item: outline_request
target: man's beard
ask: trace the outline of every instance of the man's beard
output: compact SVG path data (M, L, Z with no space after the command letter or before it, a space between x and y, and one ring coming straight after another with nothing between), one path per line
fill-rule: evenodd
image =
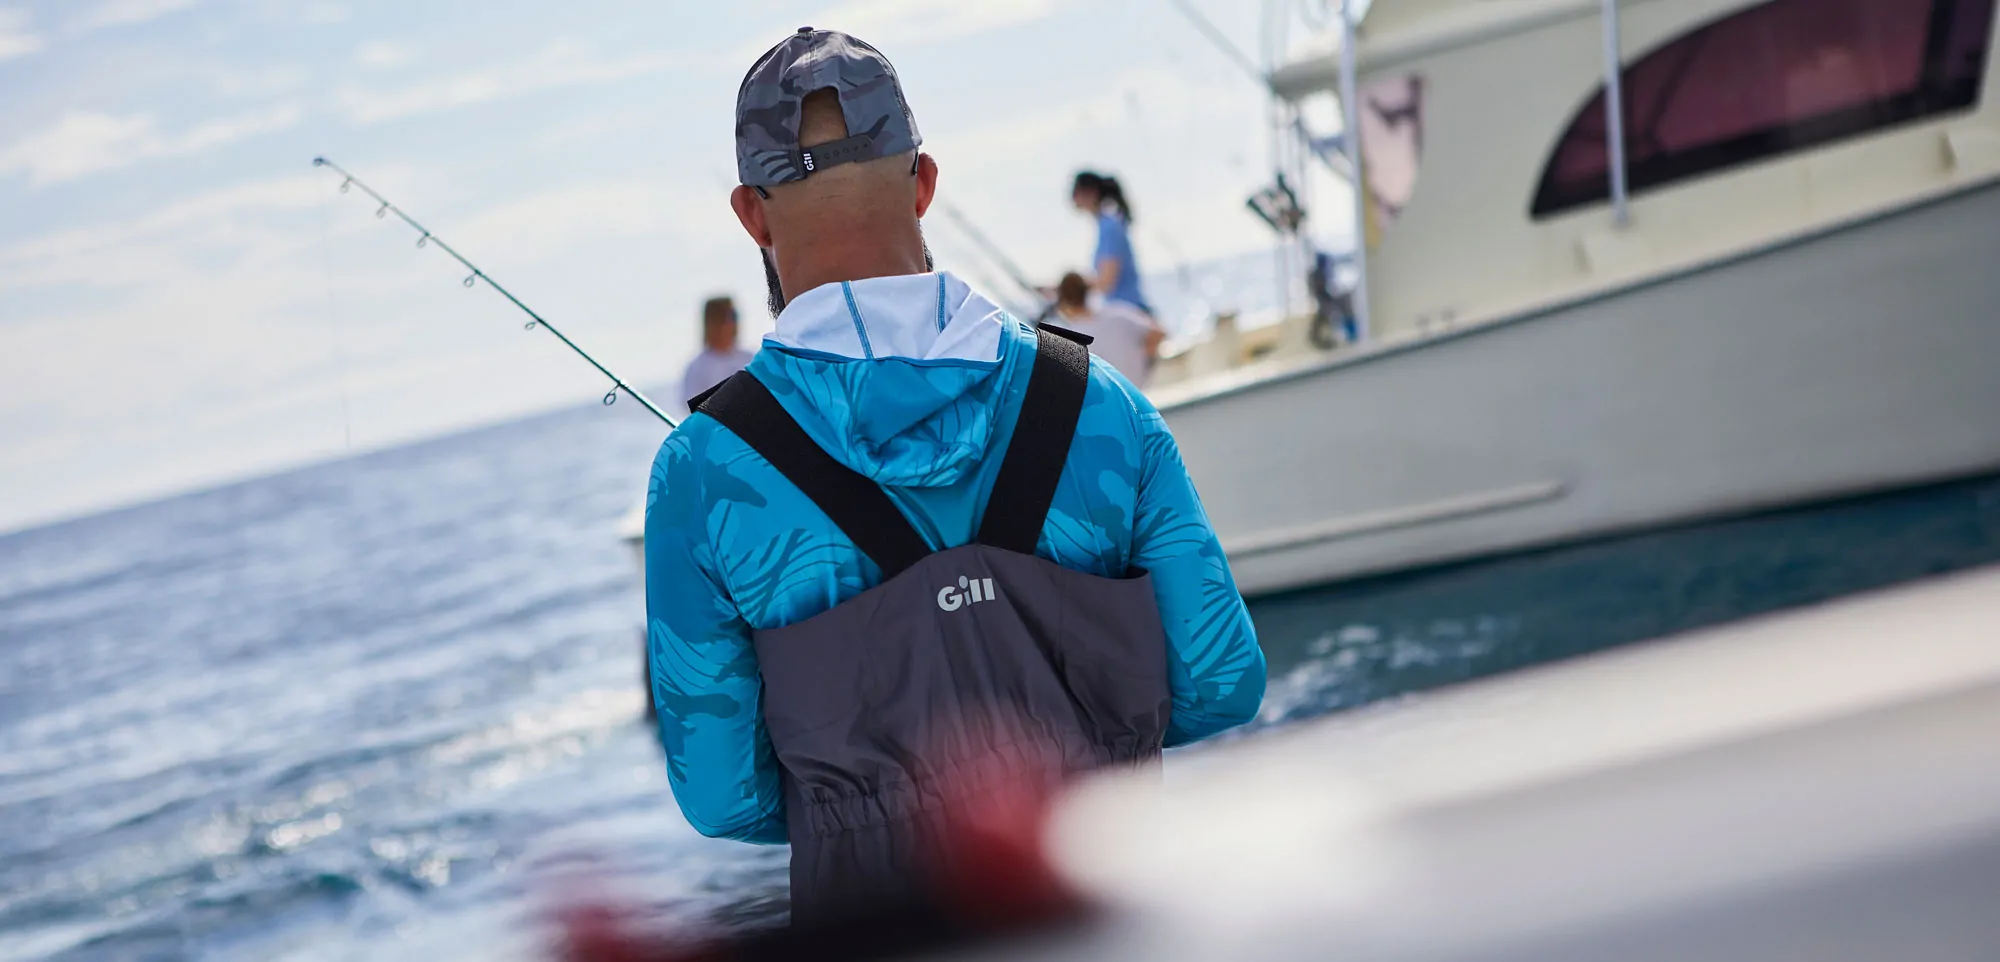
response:
M788 303L770 249L759 247L760 255L767 283L767 307L771 316L775 320L783 311ZM935 272L935 261L926 241L923 245L925 272Z
M767 283L767 306L771 316L774 320L782 313L787 303L771 252L768 248L759 248Z

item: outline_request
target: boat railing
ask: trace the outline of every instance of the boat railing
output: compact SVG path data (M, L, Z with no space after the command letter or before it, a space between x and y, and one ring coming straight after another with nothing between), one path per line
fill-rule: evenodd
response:
M1315 312L1301 315L1286 311L1246 327L1233 312L1213 315L1203 336L1170 346L1154 373L1153 384L1164 385L1286 356L1329 352L1366 343L1377 334L1371 318L1368 209L1372 201L1359 126L1358 33L1354 0L1341 0L1338 87L1342 133L1323 142L1337 147L1344 169L1333 170L1349 190L1352 212L1352 281L1338 285L1337 297L1346 315L1344 324L1328 319L1324 303ZM1615 230L1624 230L1630 223L1629 192L1622 95L1622 49L1618 0L1601 0L1609 192ZM1326 159L1322 146L1294 117L1278 135L1305 139L1312 152ZM1453 327L1452 318L1425 318L1413 325L1416 336L1431 336ZM1337 335L1328 330L1330 323L1344 328Z

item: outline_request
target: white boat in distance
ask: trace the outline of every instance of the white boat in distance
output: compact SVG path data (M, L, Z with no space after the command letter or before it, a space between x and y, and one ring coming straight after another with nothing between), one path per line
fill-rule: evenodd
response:
M1997 0L1375 0L1336 55L1290 64L1271 76L1274 93L1302 110L1324 96L1359 104L1361 138L1342 143L1367 188L1356 306L1370 338L1357 347L1317 348L1305 317L1245 332L1225 321L1210 338L1164 363L1152 394L1165 413L1246 594L1258 594L1630 531L2000 470L2000 85L1989 68Z

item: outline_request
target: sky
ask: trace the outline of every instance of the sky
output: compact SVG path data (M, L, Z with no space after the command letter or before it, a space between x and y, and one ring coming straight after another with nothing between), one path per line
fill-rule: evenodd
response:
M309 162L322 153L382 191L635 385L669 386L696 347L699 302L717 292L736 296L752 339L769 328L756 252L731 215L733 95L749 62L800 24L845 29L879 46L896 64L926 144L944 169L939 192L1039 279L1085 264L1092 228L1066 204L1070 175L1085 166L1118 173L1136 205L1138 254L1148 270L1268 248L1272 235L1243 205L1271 173L1264 95L1164 0L777 0L472 4L392 0L0 0L0 530L9 530L589 400L608 385L488 290L461 287L462 271ZM931 216L926 230L942 266L1003 294L1002 278L951 225ZM1243 50L1260 51L1259 3L1193 0Z

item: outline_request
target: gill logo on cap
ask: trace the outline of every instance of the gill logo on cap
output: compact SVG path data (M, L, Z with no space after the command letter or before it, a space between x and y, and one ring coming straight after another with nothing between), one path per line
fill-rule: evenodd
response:
M956 586L948 585L937 592L937 604L940 609L947 612L957 611L966 605L994 600L997 596L992 578L976 579L961 576Z

